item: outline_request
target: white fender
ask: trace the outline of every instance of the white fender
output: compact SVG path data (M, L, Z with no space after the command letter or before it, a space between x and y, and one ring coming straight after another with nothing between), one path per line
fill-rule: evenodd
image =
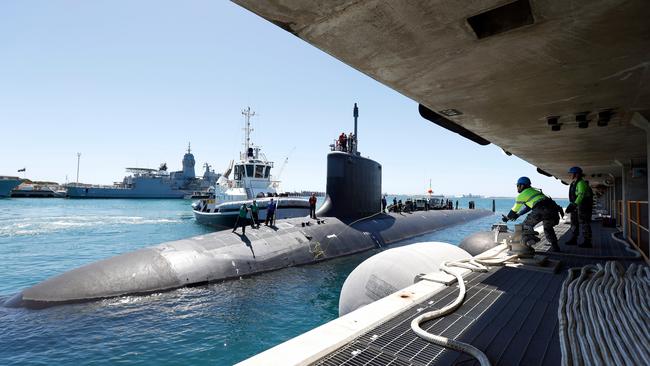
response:
M339 300L339 317L382 298L413 284L416 276L422 273L438 272L440 263L447 261L471 258L470 254L457 246L441 242L422 242L387 250L370 257L354 269L347 278L342 288Z

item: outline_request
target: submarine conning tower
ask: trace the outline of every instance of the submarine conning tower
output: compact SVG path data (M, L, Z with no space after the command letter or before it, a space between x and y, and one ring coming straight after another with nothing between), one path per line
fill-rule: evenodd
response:
M355 102L353 114L355 121L353 140L344 145L331 145L333 151L327 155L327 167L326 196L325 201L317 213L317 216L335 217L345 222L349 222L381 212L381 190L382 166L378 162L361 156L357 151L357 127L358 109Z
M317 213L317 216L335 217L344 221L352 221L381 212L381 177L382 165L373 160L349 153L336 151L327 155L327 172L326 195L325 201Z

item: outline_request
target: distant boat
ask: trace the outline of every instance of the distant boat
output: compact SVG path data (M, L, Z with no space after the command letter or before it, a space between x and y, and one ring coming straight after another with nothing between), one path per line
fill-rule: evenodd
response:
M480 195L474 195L470 193L471 194L464 194L460 197L463 198L484 198L484 196Z
M18 198L65 198L67 193L65 189L62 188L56 184L48 185L50 184L37 184L23 183L13 189L11 193L11 197Z
M194 157L189 146L187 152L184 156L182 162L183 170L169 173L164 162L158 169L142 168L126 168L131 175L125 177L122 182L116 183L112 186L98 186L73 183L67 186L67 197L72 198L176 198L181 199L198 191L207 191L211 185L215 184L219 177L206 162L203 177L196 177L194 168L195 164Z
M19 185L22 181L21 179L17 177L7 176L0 176L0 198L7 197L11 196L10 195L12 190Z

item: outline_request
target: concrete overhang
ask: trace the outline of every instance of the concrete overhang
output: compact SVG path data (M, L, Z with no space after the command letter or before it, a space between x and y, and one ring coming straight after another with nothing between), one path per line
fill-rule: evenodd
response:
M568 166L581 165L589 176L621 175L615 160L639 164L646 163L646 133L630 122L634 116L650 117L650 3L646 0L580 0L576 1L544 0L409 1L357 0L235 0L235 2L371 77L414 100L450 121L557 177L564 178ZM612 111L607 126L598 126L598 112ZM553 131L546 118L555 116L561 125L559 131ZM585 112L588 128L579 128L575 117ZM461 114L444 116L445 112L453 109Z

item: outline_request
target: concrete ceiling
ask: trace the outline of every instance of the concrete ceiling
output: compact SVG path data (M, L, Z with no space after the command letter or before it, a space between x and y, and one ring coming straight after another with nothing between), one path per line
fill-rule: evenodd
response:
M646 163L646 136L644 131L630 123L633 117L638 121L650 117L650 6L649 1L597 0L520 0L516 3L530 9L530 24L513 26L510 30L479 38L467 19L513 2L494 0L456 1L370 0L234 0L239 4L351 66L420 103L433 111L456 109L463 114L447 118L530 163L560 178L565 178L568 166L581 165L587 174L620 175L620 168L615 161L638 164ZM488 30L510 22L507 11L493 16L482 24ZM606 127L596 127L597 113L607 109L615 113ZM578 128L574 115L588 111L589 128ZM561 131L552 131L546 122L548 116L560 116Z

